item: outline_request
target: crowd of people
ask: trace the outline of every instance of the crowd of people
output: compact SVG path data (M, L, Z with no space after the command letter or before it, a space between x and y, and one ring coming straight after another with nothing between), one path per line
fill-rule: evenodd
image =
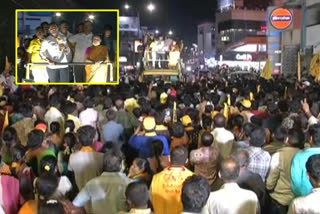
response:
M59 25L55 23L42 23L35 31L35 35L33 40L25 39L22 46L18 48L18 81L21 82L26 78L26 70L25 65L29 63L44 63L49 65L32 65L30 68L30 75L35 83L67 83L71 82L84 83L103 83L107 82L108 76L108 69L113 70L112 66L108 68L107 63L114 63L116 60L117 42L113 38L111 25L106 25L102 34L93 34L93 22L87 21L78 25L78 33L73 35L69 30L69 25L67 21L62 21ZM69 66L68 63L76 63L72 66ZM92 63L88 65L78 63Z
M1 152L0 179L0 213L13 214L87 213L91 214L114 213L148 214L213 213L239 214L262 213L320 213L319 199L320 183L320 160L319 85L310 80L301 84L291 83L282 78L267 81L260 78L233 75L229 77L219 74L191 81L171 83L162 81L146 83L140 83L136 80L122 81L116 86L20 86L14 89L1 88L0 107Z

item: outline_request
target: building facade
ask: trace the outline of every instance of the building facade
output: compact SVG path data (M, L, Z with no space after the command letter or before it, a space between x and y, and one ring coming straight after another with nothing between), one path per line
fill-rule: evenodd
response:
M205 23L198 25L197 36L198 49L201 54L202 52L203 57L207 59L209 59L215 57L216 53L215 52L215 27L214 23Z

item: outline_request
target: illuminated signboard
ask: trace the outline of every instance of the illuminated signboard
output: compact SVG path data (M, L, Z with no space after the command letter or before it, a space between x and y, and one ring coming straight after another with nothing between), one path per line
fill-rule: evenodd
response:
M285 30L292 25L293 20L293 16L290 10L283 8L275 8L277 9L273 10L270 16L270 22L273 27L278 30Z

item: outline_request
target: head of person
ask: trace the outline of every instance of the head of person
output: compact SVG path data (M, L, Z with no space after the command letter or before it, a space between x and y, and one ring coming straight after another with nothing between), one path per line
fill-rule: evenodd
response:
M246 111L251 109L252 104L250 100L246 99L244 99L241 103L240 110L242 111Z
M60 101L61 101L60 97L58 93L56 93L52 94L49 98L49 105L52 107L59 108L60 106Z
M266 140L266 133L264 128L260 127L256 128L252 131L252 132L250 136L250 142L251 146L257 147L261 147L265 144Z
M55 175L44 173L46 174L39 175L41 176L37 179L35 187L36 191L39 196L40 203L49 199L50 199L55 192L58 186L59 180L58 182L58 177Z
M156 121L157 126L158 125L162 125L164 122L165 116L164 112L157 112L156 115L155 119Z
M212 125L212 118L210 117L203 117L202 122L202 128L208 131L211 131Z
M32 117L33 115L32 109L33 110L31 105L27 103L22 103L24 104L20 104L18 107L18 110L20 114L21 114L25 117Z
M35 34L38 39L43 40L45 35L44 31L42 27L37 27L36 29L36 33Z
M43 174L48 174L55 175L57 171L57 161L56 157L52 156L53 155L48 155L43 158L40 163L40 175Z
M51 23L49 26L49 31L52 36L56 37L58 35L59 29L57 24L55 23Z
M283 126L279 126L278 129L277 127L273 135L274 140L280 142L284 142L286 140L287 136L288 132L287 134L287 128L286 130Z
M63 205L57 200L54 200L50 199L52 200L47 200L40 203L39 206L39 214L52 214L57 213L62 214L66 213L64 211Z
M201 137L201 141L203 146L208 147L210 147L212 144L214 140L214 139L213 135L209 132L207 132L207 131L203 133Z
M115 102L116 109L119 110L123 110L124 108L124 101L121 99L117 99Z
M44 31L44 35L47 35L49 31L49 23L47 22L42 22L40 26L43 30Z
M77 105L75 103L71 102L67 102L64 106L64 112L66 115L71 114L75 114L77 109Z
M226 183L228 183L235 182L239 176L240 171L240 167L237 161L232 158L229 158L222 161L220 169L220 175L222 180Z
M52 122L50 125L50 129L51 133L55 134L59 134L60 132L60 123L55 121L56 122Z
M129 170L129 174L132 176L138 175L142 173L147 171L148 165L148 161L144 159L140 158L135 158Z
M232 158L237 161L240 167L240 169L244 169L248 167L250 159L250 157L248 151L244 149L240 149L236 150L232 155Z
M64 22L63 20L60 24L60 32L64 34L67 34L68 32L69 27L69 23L68 22L64 20Z
M77 134L79 143L83 146L92 146L96 133L96 129L91 126L87 125L81 127L77 130Z
M304 148L305 140L305 136L302 130L298 129L292 129L288 131L288 135L285 142L286 144L286 145L297 148L302 149Z
M152 155L157 158L159 159L163 154L164 150L164 146L162 141L160 140L154 140L153 142L152 140L151 147Z
M255 128L255 126L251 123L245 123L243 127L243 131L246 138L249 138L251 134Z
M25 156L26 151L25 147L20 144L18 144L14 146L11 149L12 161L13 163L17 163L23 161Z
M114 109L109 109L106 113L106 117L108 121L114 121L116 118L116 111L112 110Z
M78 23L78 33L80 33L84 32L84 23L80 23L79 25Z
M74 132L75 130L75 125L73 120L67 120L65 123L65 133Z
M17 144L18 142L18 136L16 130L12 127L7 127L4 131L3 136L3 140L4 140L6 145L10 147L11 146L13 146Z
M320 154L317 154L315 155L310 156L306 164L307 173L311 183L315 189L320 187Z
M84 102L84 105L86 109L89 108L94 108L95 106L95 100L92 98L86 98Z
M182 123L179 122L177 123L173 126L173 134L172 132L173 137L178 138L182 138L184 136L185 132L185 128Z
M320 124L316 124L314 125L309 128L309 132L311 137L311 143L313 147L320 147Z
M84 24L84 33L88 34L92 32L93 28L93 25L91 21L85 21Z
M92 42L93 46L99 46L101 44L102 40L100 35L97 34L93 36L93 41Z
M103 168L105 172L120 172L122 167L122 164L123 156L121 152L116 150L113 148L111 149L109 149L106 153L105 151L103 163Z
M155 118L153 117L148 116L143 119L143 123L142 123L144 131L145 131L145 136L154 136L156 135L155 131L156 125Z
M21 60L25 59L26 53L26 51L24 47L19 47L17 51L18 53L17 52L18 58L18 59L22 59Z
M149 195L149 191L147 185L143 182L132 182L127 186L125 194L126 196L127 203L129 204L130 208L143 209L147 208L148 207Z
M36 130L36 129L32 131L28 134L28 148L31 149L35 149L41 147L44 140L45 136L44 132L40 130Z
M202 208L204 207L209 197L210 193L210 186L206 178L200 176L194 175L185 180L183 184L182 192L182 196L181 196L184 212L197 213L201 213Z
M214 124L216 128L224 128L226 124L226 120L224 116L225 115L218 113L220 114L217 114L214 118Z
M188 157L188 152L186 148L182 146L177 146L179 147L174 148L171 153L170 160L171 158L171 164L172 166L176 166L180 167L183 166L187 163Z
M77 142L77 139L75 134L73 133L66 133L63 138L63 144L66 149L67 147L71 150Z
M112 33L112 26L110 25L106 25L104 28L104 38L108 38L111 37Z

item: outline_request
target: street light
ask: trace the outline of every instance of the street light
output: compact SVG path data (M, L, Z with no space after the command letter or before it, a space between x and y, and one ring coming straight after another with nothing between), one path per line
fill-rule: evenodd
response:
M129 4L125 4L124 7L126 10L130 9L130 5Z
M147 7L147 8L151 13L154 9L155 11L155 7L154 4L150 3Z
M173 32L170 30L168 34L171 35L173 35Z
M89 18L91 20L92 20L96 17L93 15L89 15L88 19Z
M61 15L60 11L59 13L58 11L55 15L58 17L62 16Z
M159 34L159 30L156 30L155 33L158 34Z

